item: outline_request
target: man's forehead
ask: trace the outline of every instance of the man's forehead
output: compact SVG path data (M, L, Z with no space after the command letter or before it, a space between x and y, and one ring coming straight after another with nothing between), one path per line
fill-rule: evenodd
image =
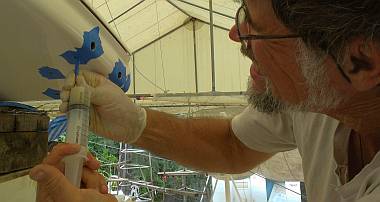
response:
M265 32L267 23L273 21L274 14L271 2L270 0L242 0L243 5L246 7L247 12L248 16L253 24L255 24L254 29L256 26L256 31Z

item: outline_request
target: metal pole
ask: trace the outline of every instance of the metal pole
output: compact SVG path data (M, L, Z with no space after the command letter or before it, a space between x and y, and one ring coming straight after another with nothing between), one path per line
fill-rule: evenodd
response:
M182 178L182 187L185 192L186 190L186 176L185 175L181 176ZM186 202L187 202L187 196L185 195L183 195L183 201Z
M132 10L145 1L146 0L141 0L141 1L134 5L133 6L122 13L114 18L110 21L107 23L111 23L113 22L127 13Z
M153 184L153 178L152 163L152 159L150 151L149 154L149 158L150 172L150 180Z
M149 159L150 173L150 181L153 185L153 176L152 163L152 159L150 151L149 154ZM152 190L151 194L151 198L153 202L154 200L154 194Z
M172 5L172 6L176 8L189 17L192 17L192 15L191 15L184 10L180 7L176 5L176 4L169 0L167 0L168 3Z
M168 32L155 39L147 44L139 48L132 53L133 55L138 52L154 43L171 34L184 26L186 26L191 20L190 18L187 20L182 24L174 28Z
M230 181L227 177L225 180L225 192L226 202L231 202L231 198L230 187Z
M136 73L135 60L135 56L133 53L132 57L133 67L133 95L136 95Z
M217 187L218 181L219 181L217 178L213 189L210 197L210 201L213 201L213 197L216 189Z
M208 11L210 10L206 8L190 2L189 1L179 0L175 0L177 1L191 6L194 7L207 11ZM235 16L230 16L220 12L216 11L211 11L216 14L227 18L232 19L234 20L235 18Z
M230 177L231 181L232 181L233 185L238 197L239 201L240 202L242 202L242 199L236 184L234 180L233 181L232 177Z
M197 38L196 40L195 27L195 21L193 18L193 34L194 54L195 75L195 79L196 93L200 92L199 91L198 86L198 78L197 61L197 49L196 42Z
M211 61L212 79L212 92L215 92L215 67L214 44L214 30L213 13L213 5L212 0L209 0L209 5L210 13L209 11L210 17L210 34L211 52Z
M210 176L208 176L206 181L205 186L203 190L203 192L206 192L207 191L207 187L210 181L211 181L211 186L212 184L212 177ZM204 195L202 195L200 201L201 202L203 202L204 198ZM208 197L212 196L208 194L207 194ZM211 201L210 197L209 200L210 201Z

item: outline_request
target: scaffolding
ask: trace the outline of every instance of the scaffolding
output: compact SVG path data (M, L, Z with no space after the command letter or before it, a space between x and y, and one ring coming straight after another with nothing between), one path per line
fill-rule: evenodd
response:
M197 190L192 188L187 185L186 178L188 176L201 175L205 175L205 173L187 170L162 172L153 173L152 159L156 159L160 161L169 161L169 160L155 156L144 150L132 148L129 144L120 143L119 152L119 161L115 163L102 164L103 167L108 167L108 169L114 173L107 179L109 189L111 194L125 196L125 198L129 198L138 201L154 201L158 193L162 193L163 199L167 195L180 195L184 201L188 201L188 197L192 197L195 198L200 196L207 195L206 189L207 183L206 184L202 191ZM166 178L168 176L180 176L182 180L182 186L177 188L170 188L154 185L153 175L163 176L161 178ZM143 164L137 164L132 162L135 157L139 158L144 157L148 158L147 162ZM141 189L145 189L146 192L141 194ZM148 175L142 170L149 170ZM140 173L137 176L136 173Z

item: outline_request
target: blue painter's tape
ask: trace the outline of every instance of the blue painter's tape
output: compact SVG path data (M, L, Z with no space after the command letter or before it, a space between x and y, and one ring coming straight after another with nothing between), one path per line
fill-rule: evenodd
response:
M55 89L47 88L49 89L47 89L42 93L45 95L53 99L60 99L60 91Z
M129 90L131 82L131 76L132 75L128 74L123 88L123 91L126 92Z
M119 59L116 63L115 61L115 65L112 72L109 75L109 79L115 84L121 88L125 93L125 85L127 78L126 72L126 68L122 61Z
M60 71L60 70L46 66L45 66L43 67L42 67L38 69L41 76L50 80L57 79L65 79L65 77Z
M76 48L75 47L76 51L69 50L64 53L61 55L68 63L72 64L86 64L92 59L94 59L100 57L104 52L102 47L100 38L99 34L100 30L98 26L88 32L84 32L83 37L83 43L81 48ZM79 59L79 63L78 62Z
M78 59L77 53L78 52L69 50L64 53L59 56L62 56L68 63L72 64L76 64L76 62Z
M91 30L92 31L86 32L85 31L83 36L84 40L83 44L81 48L77 49L77 51L79 54L80 64L87 64L89 60L100 57L104 52L102 47L101 42L99 35L99 27L96 27Z

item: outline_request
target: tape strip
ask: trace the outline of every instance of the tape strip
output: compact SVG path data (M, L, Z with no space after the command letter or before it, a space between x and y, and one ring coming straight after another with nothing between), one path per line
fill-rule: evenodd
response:
M125 84L126 78L126 68L122 61L119 59L115 64L112 72L108 75L109 79L110 80L115 84L124 90L123 88Z
M100 38L99 34L100 30L98 26L88 32L84 32L83 37L83 43L81 48L76 48L75 47L76 51L69 50L60 55L69 63L72 64L77 64L79 59L79 64L86 64L92 59L94 59L100 57L104 52L102 47Z
M38 69L38 70L41 76L50 80L59 79L65 79L65 76L59 71L61 70L59 70L51 67L45 66Z
M60 99L60 91L55 89L47 88L49 89L47 89L42 93L45 95L53 99Z
M124 85L123 90L125 92L127 92L129 90L131 82L131 75L129 74L128 73L127 78Z

